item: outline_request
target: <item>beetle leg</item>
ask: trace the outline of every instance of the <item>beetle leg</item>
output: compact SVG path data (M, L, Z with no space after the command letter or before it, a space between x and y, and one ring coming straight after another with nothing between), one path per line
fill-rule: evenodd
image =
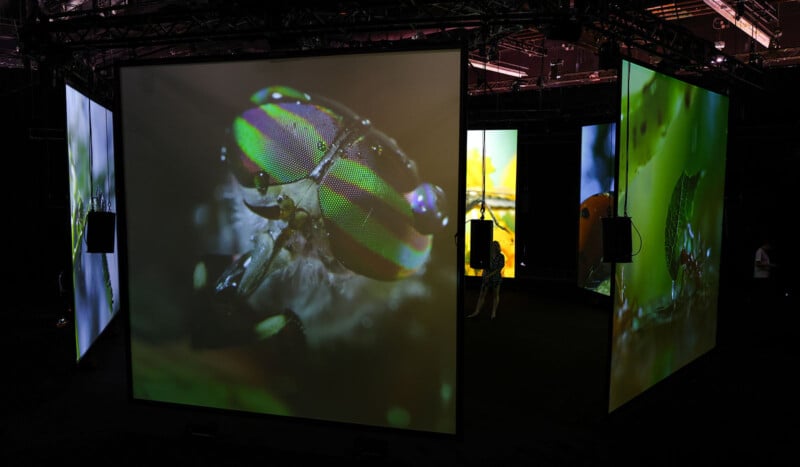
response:
M236 290L246 269L246 265L250 258L249 253L241 256L229 266L225 270L217 281L215 288L216 294L222 294Z
M254 242L254 246L249 255L249 260L244 266L244 272L237 291L239 295L248 296L256 289L266 275L273 258L276 252L276 243L268 232L260 232L255 235Z

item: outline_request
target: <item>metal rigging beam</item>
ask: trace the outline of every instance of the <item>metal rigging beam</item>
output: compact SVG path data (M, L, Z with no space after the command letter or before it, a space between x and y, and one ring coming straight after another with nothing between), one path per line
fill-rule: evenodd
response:
M662 64L676 70L682 70L689 73L716 74L735 82L761 88L763 72L760 68L740 61L735 57L724 55L714 47L714 43L697 37L688 30L671 22L664 20L644 9L624 9L608 1L605 8L594 10L585 18L584 26L594 31L614 44L627 46L629 50L638 49L658 58Z

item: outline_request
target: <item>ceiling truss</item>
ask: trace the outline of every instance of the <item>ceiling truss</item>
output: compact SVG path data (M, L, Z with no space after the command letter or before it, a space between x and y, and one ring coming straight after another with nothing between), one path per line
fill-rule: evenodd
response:
M104 93L111 93L115 62L156 58L213 56L278 55L316 49L387 47L413 41L464 43L472 56L491 62L504 58L532 71L522 78L475 72L468 91L472 94L517 91L526 89L590 84L617 79L615 71L602 66L602 54L619 54L652 61L685 73L708 74L758 86L761 70L746 57L730 55L719 61L711 60L721 54L712 41L699 38L670 18L702 15L700 1L680 2L685 8L652 7L653 2L492 0L449 2L407 0L399 2L377 1L324 2L295 0L288 8L254 0L222 1L81 0L65 1L41 0L25 4L18 23L0 22L0 39L15 39L17 44L11 53L0 54L0 59L11 65L15 59L29 67L41 66L75 76ZM769 23L772 11L753 1L744 2L744 11ZM576 46L583 51L582 60L571 62L574 53L567 55ZM552 80L549 67L563 64L566 56L567 62Z

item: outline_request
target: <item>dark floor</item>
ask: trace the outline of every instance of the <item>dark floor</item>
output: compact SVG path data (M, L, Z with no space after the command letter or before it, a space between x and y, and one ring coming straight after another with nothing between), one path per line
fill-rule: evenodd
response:
M517 284L505 285L498 317L492 321L485 315L465 321L462 344L461 435L455 439L403 433L363 433L351 427L320 426L259 418L210 417L179 409L131 404L127 398L124 324L116 318L78 366L74 362L74 332L71 326L57 328L58 311L14 306L3 312L2 354L6 362L0 402L0 465L100 464L129 466L150 465L309 465L344 461L354 465L462 465L466 466L565 465L797 465L799 424L796 346L798 342L796 304L784 299L774 307L758 309L733 293L720 301L717 347L611 414L606 414L607 311L563 286ZM466 289L465 306L474 306L476 291Z

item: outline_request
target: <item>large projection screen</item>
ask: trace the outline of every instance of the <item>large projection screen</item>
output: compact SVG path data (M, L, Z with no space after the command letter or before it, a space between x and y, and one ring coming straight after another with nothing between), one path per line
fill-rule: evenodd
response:
M615 409L714 347L716 343L718 297L720 273L729 98L624 59L621 65L621 94L617 214L632 218L632 262L616 264L615 273L609 411Z
M462 246L456 244L462 185L462 49L443 48L211 62L133 64L119 65L124 212L127 253L131 397L136 400L443 434L456 434L458 310L460 303Z
M86 240L87 215L91 210L115 212L116 208L116 191L114 161L113 112L66 83L65 89L67 147L69 164L71 248L76 348L76 360L80 361L120 309L120 294L117 249L106 253L88 252ZM118 243L114 231L114 244Z

